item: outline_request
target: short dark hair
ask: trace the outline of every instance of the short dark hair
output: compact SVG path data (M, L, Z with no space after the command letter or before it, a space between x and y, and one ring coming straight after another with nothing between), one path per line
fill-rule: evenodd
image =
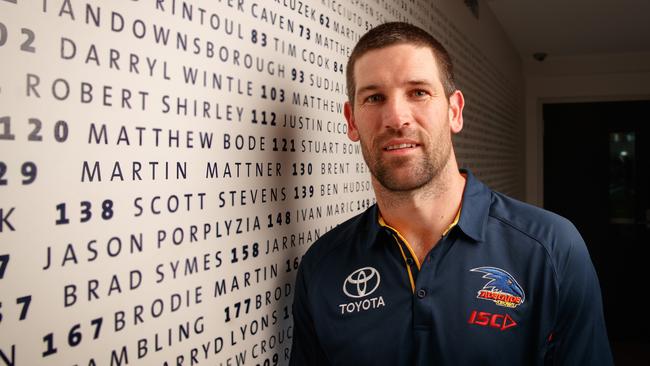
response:
M386 22L372 29L360 38L358 42L355 46L348 60L346 72L347 91L349 102L354 103L356 85L354 77L354 67L357 60L366 53L370 51L400 44L411 44L417 46L427 47L431 49L437 62L441 80L447 99L456 89L453 71L453 66L450 55L441 43L430 34L424 30L414 25L403 22Z

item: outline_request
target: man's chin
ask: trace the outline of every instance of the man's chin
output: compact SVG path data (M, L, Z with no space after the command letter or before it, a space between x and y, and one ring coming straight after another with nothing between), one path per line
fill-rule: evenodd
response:
M401 177L388 176L386 177L378 177L377 179L382 186L387 190L395 192L408 192L417 190L425 186L429 181L420 177L411 177L407 178Z

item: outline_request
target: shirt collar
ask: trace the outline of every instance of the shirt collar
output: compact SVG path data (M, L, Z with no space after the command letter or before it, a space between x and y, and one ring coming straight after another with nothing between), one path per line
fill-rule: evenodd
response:
M462 201L463 209L457 226L468 236L478 242L484 241L485 235L485 230L491 203L491 190L475 177L469 170L461 169L461 171L467 175L466 185Z
M451 226L458 226L460 230L476 242L480 242L484 240L484 233L489 211L491 200L491 194L489 189L472 174L469 170L461 169L460 172L466 175L466 183L461 204L460 214L455 225ZM368 244L374 243L378 231L386 231L390 233L390 229L380 224L380 213L377 205L375 203L371 208L367 214L368 223L370 227L369 233L371 234L369 238Z

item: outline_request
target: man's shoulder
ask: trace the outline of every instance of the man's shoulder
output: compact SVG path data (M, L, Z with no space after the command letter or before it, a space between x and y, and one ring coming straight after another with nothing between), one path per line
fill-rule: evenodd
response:
M493 192L492 197L492 201L489 214L491 218L497 220L513 229L518 231L545 246L548 250L553 251L578 242L582 242L582 238L572 222L562 216L547 210L518 200L498 192Z

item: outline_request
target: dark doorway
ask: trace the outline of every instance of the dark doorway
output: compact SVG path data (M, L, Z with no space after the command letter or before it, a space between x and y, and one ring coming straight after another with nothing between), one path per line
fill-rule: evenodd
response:
M650 288L650 117L650 101L617 102L548 104L543 106L544 132L544 207L568 218L576 225L586 241L601 283L606 320L616 365L637 365L650 362L650 328L644 300Z

